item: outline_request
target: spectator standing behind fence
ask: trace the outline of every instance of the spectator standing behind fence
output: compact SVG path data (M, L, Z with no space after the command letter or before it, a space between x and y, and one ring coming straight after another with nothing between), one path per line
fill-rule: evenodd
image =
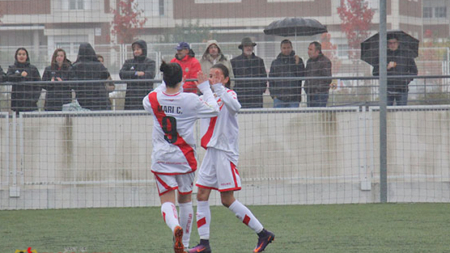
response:
M108 93L103 82L88 82L91 80L106 80L110 75L107 69L97 58L95 51L89 43L81 43L79 49L78 56L70 71L70 80L80 80L80 82L74 84L77 100L81 107L92 110L108 110L112 107L109 98Z
M14 65L9 66L6 77L6 81L13 82L12 86L11 97L11 109L17 113L23 111L33 111L38 109L37 104L40 94L41 89L40 85L35 84L31 83L23 84L20 82L33 81L40 81L41 79L40 74L38 70L35 66L30 64L30 58L28 52L25 48L21 47L16 50L15 57L15 61Z
M332 76L332 65L330 60L322 53L321 48L321 44L316 41L309 44L308 50L308 54L309 58L306 65L305 74L306 77L323 77ZM307 107L326 107L329 96L329 90L332 79L324 79L306 80L304 85L305 91L307 95Z
M171 61L171 63L177 63L181 66L183 73L183 79L197 79L197 73L201 70L201 66L199 62L195 57L195 53L190 47L188 43L184 42L180 42L175 49L177 50L175 57ZM183 85L183 92L197 93L198 89L196 84L192 81L185 81Z
M281 42L280 48L281 52L274 61L273 59L268 77L300 77L304 76L304 69L305 69L303 61L295 52L292 48L292 44L290 40L286 39ZM270 84L269 86L271 97L274 99L274 108L293 107L298 107L301 100L302 80L270 80Z
M229 73L230 79L234 79L233 69L232 68L231 63L225 56L222 52L221 48L216 40L211 40L207 41L206 49L200 61L201 67L203 73L208 73L212 66L218 63L220 63L227 67L229 71ZM233 89L234 85L234 81L231 81L231 89Z
M252 38L245 37L242 41L238 48L242 50L242 54L232 59L231 62L235 78L266 78L267 75L263 59L255 55L253 51L257 44L250 39ZM241 80L239 81L235 81L235 91L238 95L242 108L263 108L263 94L267 88L267 84L266 80Z
M144 40L139 40L131 44L134 58L126 60L119 74L121 79L154 79L156 71L155 61L148 58L147 55L147 44ZM127 87L125 99L125 110L143 110L142 102L142 98L151 91L153 90L153 82L131 82L127 83Z
M398 38L394 35L388 37L387 64L387 75L418 75L418 70L416 64L413 57L410 54L408 50L402 50L399 46L399 42ZM401 106L407 105L408 98L409 84L414 78L407 78L405 79L387 79L387 105L392 106L396 101L396 105ZM375 65L373 71L373 76L379 76L379 65Z
M67 59L65 50L59 48L54 51L51 61L51 65L45 68L42 78L43 81L51 81L43 85L43 87L46 91L45 108L46 111L61 111L63 104L71 103L72 99L71 85L67 83L62 83L56 84L52 82L59 81L65 81L69 80L69 71L71 66L71 62Z
M115 90L115 84L110 82L106 82L108 83L105 83L105 88L108 93L109 93ZM96 55L98 60L106 67L105 65L104 58L102 55L98 54ZM112 79L111 75L109 75L107 79L108 80L112 80ZM107 73L110 74L109 72Z

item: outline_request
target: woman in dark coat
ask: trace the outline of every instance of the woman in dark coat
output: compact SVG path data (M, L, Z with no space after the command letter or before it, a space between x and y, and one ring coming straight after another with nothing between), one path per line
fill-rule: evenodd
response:
M154 79L156 69L155 65L155 61L147 58L147 46L146 42L142 40L138 40L132 44L134 58L126 60L119 74L122 80L127 79ZM127 88L125 100L125 110L139 110L143 109L142 100L153 88L153 82L143 82L135 83L131 83L127 83Z
M80 80L84 81L73 85L78 103L84 108L92 110L109 110L111 107L108 92L105 87L104 82L89 82L89 80L106 80L109 76L109 72L97 58L95 51L89 43L81 43L80 45L77 59L70 70L70 80Z
M56 49L53 54L51 62L51 65L45 68L42 79L44 81L52 81L42 87L47 90L46 94L45 111L62 111L62 105L65 104L71 103L72 99L71 85L66 83L56 84L51 82L58 81L65 81L69 80L69 70L71 66L71 62L66 58L66 52L62 49Z
M41 89L40 85L31 83L23 83L21 82L39 81L41 80L39 71L35 66L30 64L30 58L28 52L25 48L17 48L15 55L15 61L14 65L9 66L6 77L6 81L12 82L11 103L11 110L15 111L16 113L24 111L33 111L37 110L37 102L39 98Z

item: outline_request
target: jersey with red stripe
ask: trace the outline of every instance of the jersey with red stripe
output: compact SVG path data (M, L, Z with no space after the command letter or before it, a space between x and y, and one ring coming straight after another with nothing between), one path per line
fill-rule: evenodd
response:
M228 154L231 161L235 164L237 164L239 155L238 146L239 129L237 116L241 106L237 98L237 94L232 90L223 87L217 88L214 86L214 91L216 95L216 99L220 109L219 116L209 119L201 119L201 131L202 137L201 144L203 148L213 148L224 151Z
M143 105L146 110L153 115L154 122L153 126L152 139L153 146L151 171L155 173L170 175L189 173L197 170L197 161L196 142L194 136L194 125L197 119L214 117L218 115L218 105L215 99L208 82L203 82L198 87L204 95L200 98L197 94L179 92L175 94L167 94L164 83L143 98Z

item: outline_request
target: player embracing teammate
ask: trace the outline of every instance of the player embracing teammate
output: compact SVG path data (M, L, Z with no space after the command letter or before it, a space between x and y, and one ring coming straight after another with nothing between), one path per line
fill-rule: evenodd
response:
M194 175L197 168L197 156L194 135L194 123L201 118L209 118L217 116L219 109L206 76L199 71L197 87L204 94L202 98L193 93L182 93L181 84L183 72L179 64L162 62L160 69L163 74L164 83L143 98L143 106L153 117L154 123L152 135L153 148L151 170L154 174L161 203L161 213L166 224L172 230L174 237L174 253L183 253L189 242L193 213L191 195L193 187ZM175 202L175 190L179 190L177 198L180 208L180 218L178 218ZM217 78L212 78L215 90L223 90L222 84L216 82Z
M274 240L275 235L271 232L265 229L259 221L248 208L237 200L234 196L234 191L241 190L241 183L237 166L239 154L238 149L238 139L239 131L237 117L238 112L241 107L235 92L229 89L230 82L228 69L222 64L216 64L210 68L210 83L214 84L213 87L220 110L219 115L213 118L206 118L201 120L201 130L202 136L201 143L202 147L206 149L206 153L199 171L196 185L198 189L197 199L198 203L197 208L197 225L200 238L200 243L188 252L193 253L199 252L206 253L210 253L211 249L209 244L210 232L211 214L210 207L208 202L211 190L219 190L222 204L235 214L236 217L258 234L258 240L257 245L253 252L263 252L266 246ZM226 88L217 86L217 82L223 84Z

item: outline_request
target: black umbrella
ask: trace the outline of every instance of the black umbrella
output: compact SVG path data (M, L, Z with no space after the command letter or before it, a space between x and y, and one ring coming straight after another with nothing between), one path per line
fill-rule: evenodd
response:
M419 40L415 38L401 30L388 30L387 33L387 38L389 39L393 37L397 38L399 42L399 50L404 50L406 55L407 53L409 57L415 58L418 57ZM367 39L361 43L361 60L366 62L373 66L379 64L379 34L377 33Z
M276 35L288 37L289 36L309 36L324 33L328 32L327 31L326 27L316 20L315 19L301 18L287 18L272 22L265 30L264 28L264 33L268 35Z

